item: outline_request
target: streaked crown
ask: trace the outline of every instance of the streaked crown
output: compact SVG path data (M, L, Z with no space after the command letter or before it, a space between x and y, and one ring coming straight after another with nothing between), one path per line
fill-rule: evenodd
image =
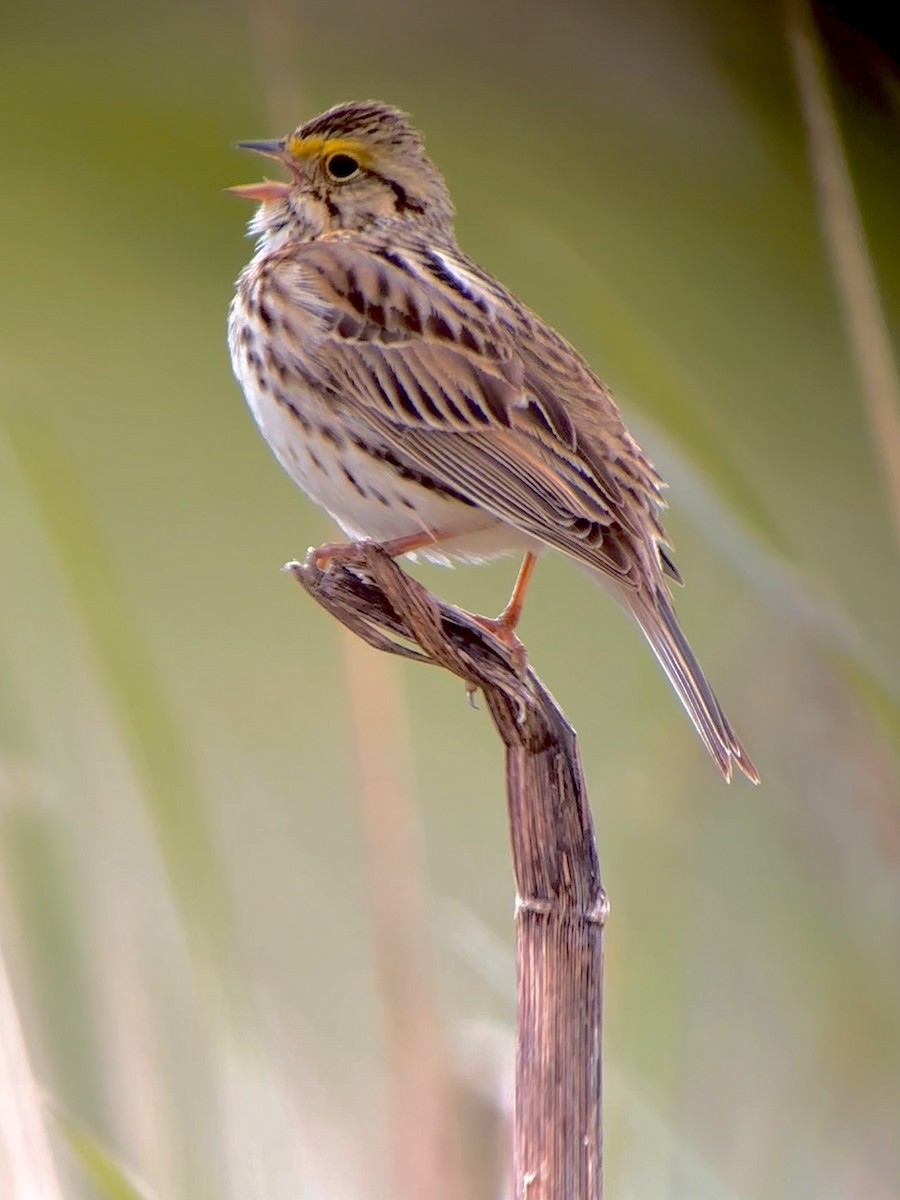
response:
M411 123L406 113L381 101L343 102L301 125L289 139L299 150L304 144L322 146L330 141L353 141L362 146L381 147L425 157L423 136Z

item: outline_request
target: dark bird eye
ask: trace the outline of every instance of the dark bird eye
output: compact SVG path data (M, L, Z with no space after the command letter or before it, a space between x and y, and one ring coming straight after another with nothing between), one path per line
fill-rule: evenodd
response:
M343 153L335 153L326 161L326 169L331 178L341 181L348 180L358 173L360 168L357 160L350 155Z

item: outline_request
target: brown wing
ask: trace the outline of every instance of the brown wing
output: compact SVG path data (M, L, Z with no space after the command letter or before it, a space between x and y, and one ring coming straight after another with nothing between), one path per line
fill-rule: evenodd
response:
M658 475L626 431L604 386L572 348L469 262L448 250L394 251L358 236L335 235L282 251L268 260L264 285L281 320L289 360L329 391L344 421L361 438L373 438L412 465L466 495L497 518L633 587L664 569L675 577L655 512L662 502Z

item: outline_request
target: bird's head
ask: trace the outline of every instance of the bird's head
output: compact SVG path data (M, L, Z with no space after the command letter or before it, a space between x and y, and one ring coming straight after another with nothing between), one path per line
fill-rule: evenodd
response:
M344 103L303 124L285 139L241 142L238 147L275 159L287 169L288 181L270 180L229 189L233 194L262 203L251 227L253 232L311 237L333 229L364 231L398 222L413 222L432 233L452 234L453 207L443 177L425 153L422 137L402 111L377 101Z

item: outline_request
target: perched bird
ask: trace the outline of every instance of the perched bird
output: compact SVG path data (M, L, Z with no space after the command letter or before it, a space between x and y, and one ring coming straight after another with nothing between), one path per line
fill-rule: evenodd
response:
M550 546L587 568L636 619L723 775L730 780L733 764L755 783L759 776L717 702L678 624L664 576L680 582L659 519L662 479L625 427L607 388L573 347L457 247L449 190L405 113L372 101L341 104L305 123L284 139L239 143L282 164L288 177L229 189L260 204L249 228L259 239L256 253L239 279L228 322L232 365L260 429L287 472L355 540L376 540L392 555L414 553L438 561L479 561L517 549L526 555L510 603L490 628L511 635L537 553Z

